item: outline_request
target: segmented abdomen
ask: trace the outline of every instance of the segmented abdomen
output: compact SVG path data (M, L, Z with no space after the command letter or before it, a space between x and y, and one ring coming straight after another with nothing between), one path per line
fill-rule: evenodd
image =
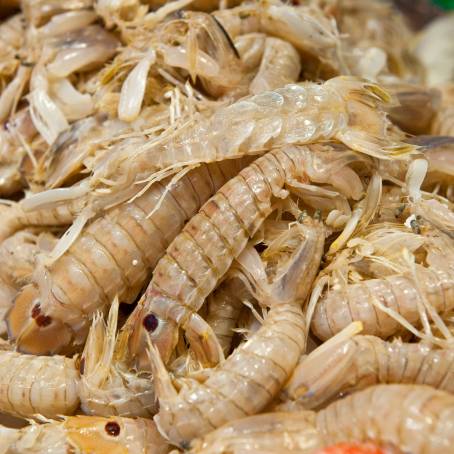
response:
M434 267L430 269L419 267L417 273L419 290L411 273L392 276L381 279L370 279L358 284L347 285L345 290L329 290L316 306L311 328L315 335L322 340L326 340L340 331L353 321L361 321L364 326L363 333L386 338L403 330L402 326L395 320L380 309L377 304L387 307L398 313L412 324L419 325L418 301L423 304L420 289L425 298L438 313L445 313L454 307L454 272L448 266L443 269Z
M55 418L60 415L72 415L79 405L78 389L79 375L74 359L58 356L49 357L41 356L24 355L16 352L2 351L0 355L0 413L7 413L17 416L29 417L34 414L40 414L49 418Z
M353 389L359 389L373 383L407 383L427 385L453 393L454 389L454 350L446 349L433 349L420 343L416 344L397 342L386 342L377 337L369 336L357 336L351 340L357 353L353 355L354 363L354 378L349 382L353 385Z
M171 440L183 446L189 441L233 420L257 413L265 407L274 397L288 378L296 364L305 344L305 324L302 310L298 304L278 304L271 309L263 325L248 342L237 348L233 354L215 370L203 384L195 383L180 392L182 403L170 416L167 408L162 408L164 415L157 418Z
M344 441L377 441L394 444L403 451L418 454L435 454L452 452L454 444L454 433L452 429L454 422L454 396L442 391L436 390L428 386L418 385L377 385L337 401L318 413L316 420L318 429L323 440L326 445Z
M161 293L186 307L182 316L178 314L175 321L179 322L192 311L198 311L206 297L216 286L220 278L226 273L234 258L239 255L271 210L273 196L277 196L289 179L304 175L304 157L307 152L306 148L289 148L270 152L243 170L220 189L187 224L183 230L170 245L165 256L160 260L155 269L151 283L147 291L148 295ZM153 306L153 295L146 304L151 304L151 310L161 317L168 318L165 308Z

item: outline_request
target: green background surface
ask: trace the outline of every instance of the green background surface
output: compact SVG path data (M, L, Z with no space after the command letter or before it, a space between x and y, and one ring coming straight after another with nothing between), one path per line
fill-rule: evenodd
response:
M434 4L447 10L452 9L454 9L454 0L432 0Z

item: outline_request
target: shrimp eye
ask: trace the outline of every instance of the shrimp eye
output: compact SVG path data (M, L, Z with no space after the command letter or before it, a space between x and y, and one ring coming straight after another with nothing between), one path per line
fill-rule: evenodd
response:
M32 318L35 319L39 316L41 311L39 302L33 306L31 313Z
M42 315L38 315L35 319L36 322L38 326L43 327L45 327L51 324L52 320L52 318L48 316Z
M40 305L38 302L37 304L33 306L31 313L32 318L34 319L38 326L43 327L45 327L52 323L52 318L48 316L41 314L41 310Z
M158 319L154 314L150 313L151 314L146 315L143 320L143 325L148 332L154 332L157 328L159 324L159 320Z
M113 422L110 422L106 423L105 427L105 431L106 431L108 435L116 437L117 436L120 434L120 427L118 423L111 421Z

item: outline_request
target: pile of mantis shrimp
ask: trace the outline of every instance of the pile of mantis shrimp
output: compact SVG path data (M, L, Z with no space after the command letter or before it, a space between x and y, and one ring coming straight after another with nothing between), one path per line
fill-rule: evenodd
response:
M454 453L454 74L440 81L423 35L412 30L390 3L376 0L239 1L229 0L10 0L0 3L0 247L0 447L0 454L39 453L192 453L409 454Z

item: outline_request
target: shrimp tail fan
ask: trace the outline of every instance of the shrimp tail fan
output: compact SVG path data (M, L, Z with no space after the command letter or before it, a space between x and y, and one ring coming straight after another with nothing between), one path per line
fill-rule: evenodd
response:
M387 117L386 109L399 104L397 98L393 97L389 92L379 85L366 80L353 77L346 76L335 78L328 82L342 97L346 104L349 115L348 126L338 133L338 139L355 150L380 159L403 159L419 150L419 147L401 140L405 135L389 131L390 122Z

